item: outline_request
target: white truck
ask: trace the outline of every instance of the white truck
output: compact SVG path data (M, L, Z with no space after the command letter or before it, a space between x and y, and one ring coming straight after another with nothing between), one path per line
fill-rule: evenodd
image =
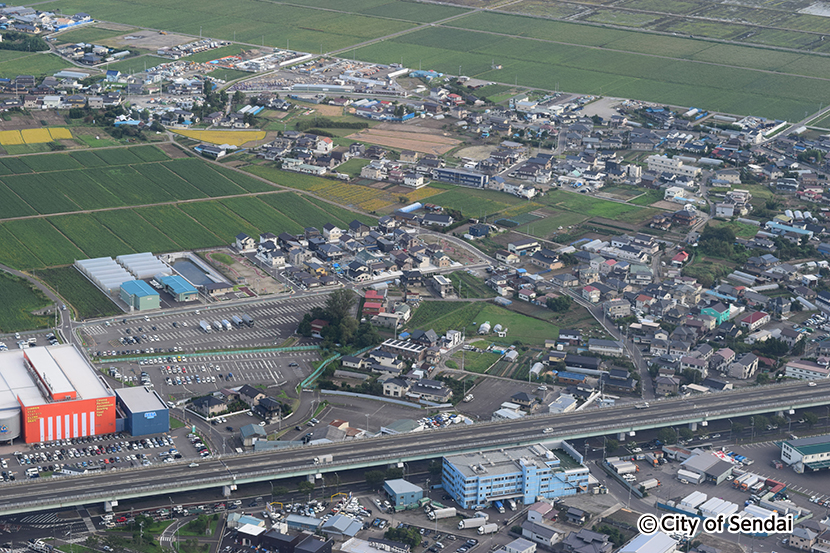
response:
M517 510L517 506L516 502L512 499L508 499L507 502L508 506L512 512Z
M464 519L458 522L458 530L465 529L478 528L487 524L487 518L483 517L473 517L475 518Z
M314 464L332 463L333 457L331 454L325 454L314 458Z
M445 518L453 517L457 515L456 508L452 507L447 508L437 509L431 511L427 513L427 516L430 521L433 521Z
M498 531L498 524L494 523L491 523L478 527L477 533L480 535L494 533Z
M207 333L211 333L211 328L210 324L206 321L204 320L200 320L199 325L203 332Z
M212 322L212 326L218 331L224 330L222 325L219 321L216 320Z
M231 322L224 318L221 322L223 326L226 331L229 331L233 329L233 324L232 326Z
M661 485L660 481L654 478L643 481L639 484L643 489L647 491L651 489L655 488Z

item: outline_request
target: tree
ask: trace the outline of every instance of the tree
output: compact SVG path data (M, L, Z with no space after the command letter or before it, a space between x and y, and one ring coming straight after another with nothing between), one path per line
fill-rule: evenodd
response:
M607 439L605 443L606 454L613 454L619 447L619 441L615 439Z
M372 470L364 473L365 480L370 489L374 490L378 490L382 485L384 481L385 477L385 472L378 470Z
M811 412L805 412L803 417L807 425L811 428L818 422L819 418L815 413Z
M571 298L568 296L561 296L556 298L548 298L546 301L546 306L550 309L555 312L566 312L570 310L572 302Z
M662 428L658 433L657 438L662 442L666 444L674 444L677 440L677 436L673 428Z
M738 422L734 422L731 426L731 432L734 434L741 434L744 430L744 425Z
M759 372L756 376L756 384L762 385L767 384L771 382L770 374L767 372Z
M437 476L442 474L442 463L432 460L428 467L428 472L433 476Z
M335 324L339 324L341 320L349 316L352 308L356 302L356 293L350 289L342 288L335 291L327 297L324 310L330 318L330 323Z
M238 90L234 93L233 98L233 103L237 104L241 103L245 101L245 97L244 93Z
M410 527L408 528L389 528L384 534L384 538L388 540L400 542L410 546L412 550L421 543L422 537L420 534L418 529L414 527Z
M679 429L679 435L682 440L686 441L691 440L694 436L694 434L692 430L687 427L683 427Z
M272 496L282 496L287 495L289 491L287 487L283 486L275 486L272 492Z
M298 491L302 494L309 494L313 491L315 487L313 483L306 480L302 480L298 485Z
M758 429L762 429L769 425L769 419L762 415L754 415L751 419L755 428Z
M403 477L403 469L395 467L396 468L389 468L386 470L385 477L386 480L390 480L399 479Z
M770 423L775 426L781 427L787 424L789 422L788 421L785 417L776 415L770 418Z

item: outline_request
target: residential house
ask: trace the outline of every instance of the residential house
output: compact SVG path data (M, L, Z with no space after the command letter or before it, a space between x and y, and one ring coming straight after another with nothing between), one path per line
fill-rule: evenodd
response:
M729 365L728 375L731 377L745 380L751 378L757 370L758 366L758 357L751 353L745 353Z

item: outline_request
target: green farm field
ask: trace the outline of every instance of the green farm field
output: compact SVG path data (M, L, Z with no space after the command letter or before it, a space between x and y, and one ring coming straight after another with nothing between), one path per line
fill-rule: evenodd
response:
M498 82L517 80L524 86L597 94L634 98L680 105L702 105L708 109L737 113L751 113L792 120L802 117L805 110L814 111L821 104L828 82L808 75L823 75L830 65L830 58L792 52L770 52L761 48L715 44L695 39L642 34L635 31L620 30L517 16L479 12L447 24L413 32L358 49L357 58L390 63L417 59L422 66L451 73L461 64L466 75ZM492 69L493 59L504 66L501 70ZM538 71L541 63L547 70Z
M338 12L342 9L338 4L337 11L319 9L291 4L264 4L251 0L239 0L229 3L218 0L206 0L199 2L170 3L159 0L99 0L94 4L95 19L135 25L194 35L200 35L225 40L237 40L244 43L284 47L311 52L335 50L388 34L412 28L416 23L401 19L391 19L374 16ZM74 13L92 9L86 0L60 0L49 4L49 10L59 9L64 13ZM457 13L457 8L448 7L444 10L432 10L436 18ZM415 4L411 11L416 15L421 5Z
M525 344L543 344L546 339L555 339L558 335L559 327L548 322L532 318L486 302L423 302L407 325L409 329L433 329L438 333L443 333L450 329L465 329L468 336L476 333L479 325L488 320L492 326L500 324L509 330L505 342L520 341Z
M73 266L35 271L35 276L42 280L68 303L72 306L81 320L94 317L112 316L123 313L116 305L78 271Z
M52 303L41 290L35 288L27 281L0 270L0 332L7 333L48 327L54 320L53 316L35 315L31 312L42 309Z
M0 50L0 77L7 78L13 78L20 74L35 75L43 75L52 74L63 69L74 67L72 64L65 61L53 54L46 52L39 52L35 53L9 50Z

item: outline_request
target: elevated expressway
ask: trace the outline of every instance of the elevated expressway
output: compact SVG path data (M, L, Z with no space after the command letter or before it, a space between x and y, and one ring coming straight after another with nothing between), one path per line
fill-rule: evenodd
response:
M291 448L259 453L218 457L199 462L199 467L189 468L187 462L155 465L151 467L108 471L70 477L24 480L3 484L0 496L0 514L27 512L98 502L126 499L250 483L440 457L445 455L494 449L524 444L627 433L670 426L700 423L756 414L787 413L791 410L830 406L830 380L811 386L801 382L752 387L739 390L653 401L648 408L636 408L636 404L564 414L535 416L517 420L454 426L437 430L336 443ZM334 456L331 463L315 464L313 458L328 454Z

